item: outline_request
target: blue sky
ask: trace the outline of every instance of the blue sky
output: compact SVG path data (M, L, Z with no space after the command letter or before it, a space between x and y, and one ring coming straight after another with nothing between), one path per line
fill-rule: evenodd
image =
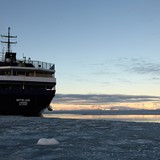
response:
M17 45L12 47L12 50L16 51L18 58L22 58L23 54L27 57L31 57L31 59L54 63L56 64L57 93L66 94L118 94L141 95L147 95L160 96L160 8L160 0L71 0L0 0L0 34L7 34L7 27L11 27L12 35L17 35Z

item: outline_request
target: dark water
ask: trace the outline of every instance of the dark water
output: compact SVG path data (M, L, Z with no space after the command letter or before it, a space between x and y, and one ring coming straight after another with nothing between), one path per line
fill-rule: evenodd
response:
M89 119L85 118L55 118L33 117L11 116L0 116L0 160L32 160L30 159L39 160L131 160L159 160L160 154L160 123L134 122L114 121L114 119L110 120L102 118L98 119L90 118ZM38 140L42 138L47 138L49 139L53 138L59 142L59 144L47 145L37 145ZM89 113L76 113L76 115L83 116L89 115ZM64 113L57 112L56 115L63 115ZM97 112L92 115L97 117ZM47 115L50 116L54 114L52 113Z

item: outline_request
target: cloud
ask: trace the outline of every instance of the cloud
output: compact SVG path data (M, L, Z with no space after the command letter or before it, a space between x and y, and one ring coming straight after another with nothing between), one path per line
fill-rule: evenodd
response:
M127 103L142 102L155 101L159 101L160 99L160 97L156 96L137 95L124 95L114 94L116 95L108 94L99 94L101 95L95 94L56 94L55 98L53 99L53 103L70 104L85 105L102 104L118 102L120 103L122 102Z
M92 64L92 66L95 66L97 70L92 71L92 74L99 75L103 75L107 74L108 75L110 74L115 75L122 72L126 72L126 71L130 73L134 73L142 75L146 74L149 75L159 75L160 73L160 62L153 62L144 58L141 57L137 58L133 58L119 57L119 58L112 60L105 61L101 63L97 64ZM97 67L98 66L100 67Z
M146 74L159 75L160 73L160 63L154 62L149 62L144 59L140 58L134 58L130 59L122 59L124 60L120 62L124 64L120 65L125 67L127 71L132 72L139 74L144 74L142 75Z

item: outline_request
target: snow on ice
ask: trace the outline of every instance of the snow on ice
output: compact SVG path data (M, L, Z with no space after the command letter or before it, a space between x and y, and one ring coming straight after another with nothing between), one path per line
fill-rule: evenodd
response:
M57 139L52 138L42 138L38 140L37 145L56 145L60 143L56 140Z

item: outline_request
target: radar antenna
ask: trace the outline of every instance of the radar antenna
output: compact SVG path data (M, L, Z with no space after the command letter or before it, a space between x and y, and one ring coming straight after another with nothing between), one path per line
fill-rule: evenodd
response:
M8 27L8 35L7 36L5 35L1 35L2 39L4 36L4 38L8 38L8 41L1 41L1 43L7 43L7 48L8 48L7 52L10 53L11 51L11 44L16 44L18 42L11 42L10 39L13 38L17 38L17 36L11 36L10 33L10 29L12 28Z

